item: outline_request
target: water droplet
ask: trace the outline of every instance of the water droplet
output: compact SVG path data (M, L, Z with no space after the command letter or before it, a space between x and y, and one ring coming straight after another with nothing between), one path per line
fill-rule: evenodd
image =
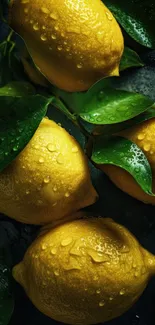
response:
M44 179L44 183L47 184L50 182L50 176L46 176Z
M41 40L44 41L48 40L47 39L46 35L44 34L41 35Z
M150 150L151 145L149 144L145 144L144 147L143 147L146 152L149 152Z
M56 269L54 272L55 276L59 276L59 273Z
M57 47L58 51L62 51L62 46L60 45Z
M51 152L57 151L56 150L55 144L54 146L52 143L51 144L50 142L47 146L47 149Z
M99 302L99 306L102 307L105 305L105 301L103 300Z
M61 241L61 245L64 247L70 245L72 242L72 237L68 237L66 238Z
M18 146L14 146L13 149L14 153L15 152L18 150Z
M52 34L51 37L53 40L57 40L55 39L57 38L55 34Z
M141 133L142 134L139 134L137 138L139 139L137 140L143 140L145 136L145 135Z
M34 20L30 20L30 24L33 24L34 22Z
M65 198L66 196L68 198L70 195L69 191L68 193L67 191L65 194Z
M29 3L29 0L22 0L21 3L24 4Z
M28 14L27 13L29 12L29 8L25 8L24 11L24 13Z
M134 262L132 266L134 267L132 268L134 268L138 267L137 266L136 262L135 264Z
M54 28L57 32L59 30L59 26L57 25L56 24Z
M26 195L30 194L30 190L27 189L26 191Z
M96 292L98 294L102 293L101 292L101 289L97 289Z
M151 155L154 154L154 151L151 150L150 153Z
M50 13L49 9L45 7L42 7L41 10L43 13L48 14Z
M77 68L80 69L83 67L82 63L78 63L80 64L77 64Z
M37 23L36 22L33 26L33 28L35 31L39 30L39 24Z
M46 250L47 246L44 244L42 244L41 248L43 249L41 250Z
M35 145L34 147L35 149L39 149L39 145Z
M42 157L40 157L39 160L40 163L43 163L44 162L44 158Z
M57 20L58 18L57 14L53 12L51 13L50 14L50 18L54 20Z
M72 149L73 154L74 153L77 153L78 151L78 147L74 146Z
M109 297L109 299L111 302L114 298L113 297Z
M54 193L55 192L57 191L57 187L55 185L53 188Z
M57 159L57 163L62 164L63 164L64 160L64 158L62 154L60 152L59 155L58 154L56 161Z
M121 289L120 291L120 295L124 295L125 293L125 289Z
M100 263L104 263L108 261L109 261L109 257L97 252L96 251L92 249L88 249L88 251L87 251L89 256L92 258L93 262Z
M106 17L107 15L108 20L112 21L113 19L112 14L110 12L106 12Z
M42 28L44 31L46 28L46 26L43 25Z
M8 156L9 153L7 152L5 152L5 156Z
M74 256L81 256L81 254L80 247L76 246L74 247L72 247L70 251L70 254Z
M130 251L128 246L124 245L123 246L121 250L121 253L129 253Z
M57 253L57 249L55 247L51 249L51 254L54 255Z

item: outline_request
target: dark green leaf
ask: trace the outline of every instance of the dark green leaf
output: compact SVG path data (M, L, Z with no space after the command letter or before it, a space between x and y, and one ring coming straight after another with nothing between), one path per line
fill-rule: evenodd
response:
M118 90L111 88L105 88L93 95L89 92L86 97L85 103L79 113L80 117L86 121L93 124L112 124L122 122L132 118L138 115L148 109L153 103L149 98L143 95L135 93L130 93L122 90Z
M1 106L0 114L0 171L2 171L24 148L30 140L40 123L42 119L46 114L48 106L51 100L40 95L31 96L23 97L16 97L10 96L8 97L0 95L0 108Z
M34 95L35 93L35 89L30 83L26 82L20 82L14 81L12 82L11 82L5 86L1 88L0 89L0 96L4 96L19 97L23 96Z
M95 138L95 140L91 160L97 164L109 164L113 165L118 166L124 169L132 175L136 181L146 193L152 195L152 175L151 168L147 159L142 150L134 143L127 139L120 137L116 136L116 137L107 138L107 139L100 137Z
M59 98L53 96L52 101L51 99L51 104L56 107L64 113L70 120L74 121L76 120L76 116L74 114L70 113L69 109L67 108Z
M129 1L119 0L103 0L104 4L112 11L116 18L129 35L141 44L150 48L155 48L155 35L154 31L155 17L155 2L151 0L133 0Z
M144 66L144 65L139 56L136 52L127 47L125 47L124 51L120 64L120 71L122 71L128 68L133 67L140 67Z
M150 119L155 118L155 105L153 105L153 106L143 113L130 120L126 121L123 123L119 123L112 125L105 125L96 127L94 134L97 135L103 135L108 136L106 135L111 135L115 134L124 130L132 127L136 125L146 121Z
M115 89L113 85L114 78L104 78L93 85L87 92L79 93L68 93L64 91L57 90L56 94L72 112L74 112L78 115L84 120L90 123L98 125L107 124L113 124L125 121L134 117L138 115L148 109L154 103L149 98L141 94L135 93L131 93L123 90Z

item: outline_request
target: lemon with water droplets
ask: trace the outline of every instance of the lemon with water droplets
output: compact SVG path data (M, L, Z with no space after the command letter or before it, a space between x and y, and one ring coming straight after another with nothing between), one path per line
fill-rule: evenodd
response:
M149 120L135 126L127 130L120 132L119 135L124 137L128 139L137 144L146 156L151 166L153 179L152 186L153 193L155 193L155 119L153 118ZM155 205L155 197L145 193L134 179L128 172L120 168L113 165L100 165L99 167L107 174L115 185L125 192L137 199L145 203Z
M77 142L68 132L53 121L45 118L42 121L34 135L26 147L8 167L0 173L0 212L5 214L19 221L29 224L41 224L62 222L68 219L71 213L96 202L97 194L91 183L88 164L87 160L80 146Z
M88 1L86 0L61 0L57 1L53 0L49 0L45 2L41 0L28 1L16 0L11 0L10 4L9 21L11 26L24 40L33 59L35 64L47 79L58 87L68 91L81 91L86 90L95 82L105 76L113 76L119 74L119 65L124 47L124 43L122 33L118 24L109 9L99 0Z
M79 324L83 325L90 324L102 323L120 315L130 308L135 301L139 298L145 288L150 277L155 274L155 257L141 247L135 238L129 231L122 226L115 223L112 219L94 218L81 219L66 223L53 229L48 228L43 230L39 237L35 240L27 251L22 262L13 268L13 276L24 288L27 294L33 303L41 312L57 321L63 322L69 324Z

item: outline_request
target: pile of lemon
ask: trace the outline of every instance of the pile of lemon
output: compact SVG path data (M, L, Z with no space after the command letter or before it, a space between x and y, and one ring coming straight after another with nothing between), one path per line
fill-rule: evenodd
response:
M131 307L144 290L151 276L155 274L155 257L141 247L135 238L122 226L107 218L87 217L81 209L94 203L98 196L91 182L87 159L79 144L68 132L51 120L44 118L31 140L22 152L18 156L0 175L0 212L5 214L21 222L32 224L43 225L39 235L29 248L24 257L23 261L13 268L13 276L24 288L27 294L35 306L46 315L56 320L69 324L94 324L104 322L120 315ZM100 0L56 0L45 1L13 0L10 5L10 24L24 39L34 61L46 78L55 85L68 91L79 91L88 89L94 82L104 76L118 75L119 64L123 50L123 39L121 31L113 16ZM124 136L135 141L146 154L153 170L154 168L154 153L155 147L151 135L155 130L155 120L153 119L124 132ZM155 199L146 195L139 187L128 173L114 166L98 166L105 171L120 188L143 201L154 203ZM35 82L40 76L42 84L46 81L39 71L32 71L23 57L25 67Z

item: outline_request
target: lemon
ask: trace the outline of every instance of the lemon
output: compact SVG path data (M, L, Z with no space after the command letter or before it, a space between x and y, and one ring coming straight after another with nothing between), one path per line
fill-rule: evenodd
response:
M142 248L134 237L129 231L122 226L115 223L112 219L93 218L72 221L42 233L32 244L26 253L22 262L13 268L13 276L24 288L27 294L35 306L44 314L58 321L70 324L82 324L80 325L101 323L114 318L120 315L133 305L144 290L150 277L155 273L155 257Z
M91 1L85 0L49 0L45 2L42 0L12 0L10 4L9 21L12 28L23 38L36 65L49 81L58 87L68 91L81 91L86 90L95 82L105 76L113 76L119 74L119 65L124 47L123 37L119 26L112 14L100 0L95 0Z
M153 118L129 129L122 132L118 135L125 137L135 143L139 146L146 156L150 164L152 171L153 180L152 189L155 194L155 143L154 139L155 131L155 119ZM155 205L155 197L149 195L145 193L130 174L126 171L118 167L111 165L100 165L100 168L108 175L115 185L125 192L137 199L146 203Z
M91 183L87 160L80 146L72 136L64 129L52 121L44 118L31 140L25 148L9 166L4 171L0 173L0 212L5 214L21 222L32 224L38 224L55 223L65 221L71 213L95 202L97 197L96 192Z

